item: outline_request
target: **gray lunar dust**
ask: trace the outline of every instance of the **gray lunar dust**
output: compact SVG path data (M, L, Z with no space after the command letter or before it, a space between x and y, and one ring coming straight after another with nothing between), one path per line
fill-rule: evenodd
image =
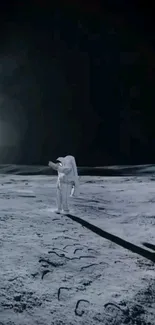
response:
M0 325L92 325L102 324L107 325L155 325L155 264L105 239L100 237L64 216L55 214L55 176L32 176L0 175L0 245L1 249L0 264ZM150 177L80 177L80 198L71 199L71 214L78 216L107 231L140 246L145 242L155 243L154 233L155 219L155 181Z

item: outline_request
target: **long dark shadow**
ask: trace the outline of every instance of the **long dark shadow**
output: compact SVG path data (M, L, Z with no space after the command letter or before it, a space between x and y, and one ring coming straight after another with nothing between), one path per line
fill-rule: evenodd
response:
M68 214L66 216L76 222L80 224L93 232L102 237L111 241L124 248L130 250L130 251L139 255L146 258L146 259L150 260L155 263L155 253L149 251L131 243L125 240L124 240L117 236L111 234L101 229L78 217Z
M144 246L148 248L153 250L154 252L155 250L155 245L154 245L150 243L145 242L141 244L145 245Z

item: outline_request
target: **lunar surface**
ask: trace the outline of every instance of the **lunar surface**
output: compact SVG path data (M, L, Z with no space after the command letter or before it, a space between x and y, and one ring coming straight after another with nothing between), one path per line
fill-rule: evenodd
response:
M34 176L0 175L0 246L1 250L0 259L0 325L109 325L155 325L155 267L154 263L103 238L63 215L58 215L54 212L55 208L55 190L56 176ZM152 176L142 177L100 177L80 176L80 198L70 198L71 213L111 233L142 247L144 242L155 244L155 180Z

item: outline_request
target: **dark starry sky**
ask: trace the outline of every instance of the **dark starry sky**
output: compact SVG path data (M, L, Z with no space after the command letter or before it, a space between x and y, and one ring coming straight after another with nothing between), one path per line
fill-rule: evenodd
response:
M1 4L0 57L0 163L47 164L48 160L54 160L59 156L69 154L75 155L79 165L93 165L143 163L155 162L155 130L154 126L155 88L155 60L154 25L153 18L154 10L152 2L148 2L148 9L137 2L118 1L117 6L114 1L107 1L104 6L98 2L72 1L64 3L58 1L56 5L49 6L45 0L26 2L7 2Z

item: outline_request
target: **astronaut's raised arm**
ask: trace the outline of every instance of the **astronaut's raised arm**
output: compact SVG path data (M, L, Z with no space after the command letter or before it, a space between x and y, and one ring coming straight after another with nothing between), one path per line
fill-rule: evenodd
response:
M63 173L67 174L71 171L71 167L67 167L67 166L64 167L62 166L58 163L54 163L50 161L48 165L50 165L48 166L55 170L61 173Z
M58 167L58 163L56 163L56 164L51 161L50 161L48 165L48 166L57 171L59 166Z
M59 165L58 166L58 170L57 168L58 172L66 174L67 174L73 169L70 167L66 167L68 166L63 167Z

